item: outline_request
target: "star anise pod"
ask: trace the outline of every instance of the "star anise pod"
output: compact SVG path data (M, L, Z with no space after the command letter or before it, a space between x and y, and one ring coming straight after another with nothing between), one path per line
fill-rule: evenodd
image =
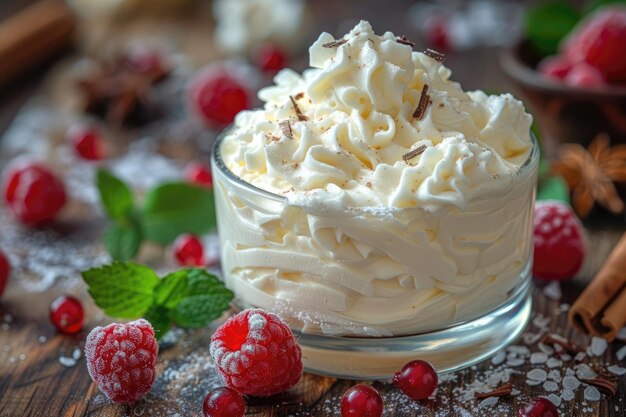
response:
M84 111L103 117L108 123L117 126L134 122L142 122L149 110L149 94L153 86L168 76L169 70L160 66L156 66L148 70L139 72L124 64L123 59L111 64L101 63L100 67L85 77L77 80L77 84L84 96L83 105Z
M609 137L605 134L598 134L586 149L578 144L565 144L560 147L558 159L552 163L553 172L563 177L572 193L572 204L579 216L586 217L590 212L596 203L617 214L624 210L624 202L618 193L615 184L617 182L626 182L626 145L609 146Z

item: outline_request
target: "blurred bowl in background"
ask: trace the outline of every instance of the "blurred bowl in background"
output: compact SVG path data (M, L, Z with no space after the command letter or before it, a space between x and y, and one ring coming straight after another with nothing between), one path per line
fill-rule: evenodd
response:
M544 136L544 150L549 157L555 155L558 144L566 142L575 142L587 146L598 133L604 132L609 134L612 143L626 143L626 86L613 86L586 89L569 86L546 78L535 69L541 58L527 41L522 41L513 47L502 50L500 61L504 71L512 80L522 95L533 114Z

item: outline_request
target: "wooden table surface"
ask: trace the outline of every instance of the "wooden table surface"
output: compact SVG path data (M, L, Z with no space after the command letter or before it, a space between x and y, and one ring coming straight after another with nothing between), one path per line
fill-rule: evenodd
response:
M173 332L162 342L158 365L158 378L150 394L133 407L111 404L89 379L83 356L72 356L81 352L86 334L94 326L108 321L90 302L78 273L104 257L99 239L106 221L91 207L79 204L71 209L78 217L68 216L51 228L35 232L18 227L0 206L0 247L8 253L16 266L9 289L0 303L0 417L52 417L56 416L95 417L147 416L162 417L201 416L201 402L208 391L220 385L208 354L208 346L212 329ZM382 393L385 404L385 416L516 416L518 408L531 396L548 394L541 386L528 386L525 375L532 366L527 363L514 370L510 380L521 395L501 400L496 407L480 409L475 401L464 398L462 388L484 379L493 366L489 360L475 367L444 377L434 401L423 403L409 401L390 384L379 382L374 384ZM588 346L589 338L572 329L567 323L562 305L571 303L601 265L626 225L623 221L596 220L588 226L589 253L584 270L576 279L564 284L562 301L549 301L539 287L534 290L533 314L549 317L550 331L565 336L582 346ZM305 374L301 382L288 393L267 399L250 399L246 414L260 416L340 416L339 403L342 393L355 382ZM492 48L449 56L447 63L454 71L456 78L469 88L509 89L497 65L497 55ZM47 311L51 301L61 293L76 294L87 306L87 320L83 332L73 337L57 334L48 321ZM583 404L582 391L578 389L575 400L565 403L562 416L626 416L626 377L621 377L617 397ZM23 102L37 90L45 72L43 68L0 93L0 132L4 132ZM410 2L400 1L395 11L386 10L373 0L360 2L365 17L375 22L375 27L402 32L398 25L410 34L404 18L400 19ZM594 359L596 365L616 363L615 353L625 342L612 343L603 357ZM334 23L318 19L319 26L330 29L336 28L337 16L349 16L349 7L337 1ZM331 2L320 2L315 8L316 16L326 16L319 9L333 7ZM162 258L162 251L143 256L150 261ZM530 324L525 334L536 333L537 329ZM9 12L9 8L0 9L0 16Z

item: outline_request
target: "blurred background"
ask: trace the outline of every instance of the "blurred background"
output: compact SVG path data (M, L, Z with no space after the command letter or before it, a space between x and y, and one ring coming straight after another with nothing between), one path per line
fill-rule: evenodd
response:
M414 42L415 50L434 49L446 54L445 65L452 69L453 77L467 90L482 89L490 93L512 92L524 101L536 120L535 131L542 143L544 158L539 191L547 183L546 193L567 199L580 182L614 182L615 193L623 195L626 172L607 172L601 166L592 173L570 174L559 163L565 143L577 143L586 149L600 133L605 147L626 142L626 0L537 1L489 0L460 1L296 0L16 0L0 2L0 132L6 132L0 151L0 165L23 153L36 153L67 168L72 166L71 159L57 157L65 152L68 127L77 123L89 125L105 139L109 159L120 158L141 139L151 138L153 150L180 164L197 157L207 158L212 141L240 109L259 106L255 91L272 83L273 74L286 66L300 71L308 66L307 48L324 30L340 38L361 19L368 20L379 34L389 30ZM623 219L623 205L605 197L573 204L584 218L597 207ZM611 165L626 164L617 147L617 159L611 159Z

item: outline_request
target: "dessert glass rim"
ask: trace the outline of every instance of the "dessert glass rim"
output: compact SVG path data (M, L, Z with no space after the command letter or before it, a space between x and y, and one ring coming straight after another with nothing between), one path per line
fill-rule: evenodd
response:
M287 203L289 198L277 194L259 187L243 179L230 170L226 165L221 155L220 147L223 141L234 125L229 125L218 135L212 147L211 157L214 161L217 167L233 181L243 187L249 188L265 197L273 200L277 202ZM515 173L518 176L530 175L536 163L538 163L540 151L539 148L539 142L534 132L531 127L530 131L531 145L531 150L528 157ZM354 209L365 210L369 208L379 208L383 207L388 210L399 211L421 209L419 206L415 207L405 208L381 206L372 206L368 207L359 207Z

